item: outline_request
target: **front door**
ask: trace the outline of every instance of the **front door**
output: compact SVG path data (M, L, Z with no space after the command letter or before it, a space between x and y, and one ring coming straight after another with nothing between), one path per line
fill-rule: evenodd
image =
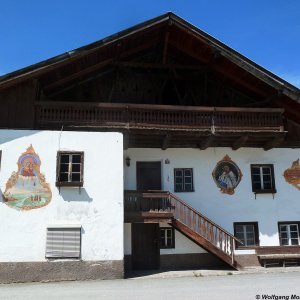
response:
M159 223L132 223L132 265L133 269L138 270L151 270L159 268L159 262L160 256L159 241L158 239L159 235Z
M159 161L157 162L137 162L136 165L137 169L136 173L137 179L137 190L161 190L161 162Z

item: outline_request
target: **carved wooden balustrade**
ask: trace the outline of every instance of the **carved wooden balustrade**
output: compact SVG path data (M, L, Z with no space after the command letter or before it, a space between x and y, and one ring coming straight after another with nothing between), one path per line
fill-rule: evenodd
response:
M62 126L112 128L118 128L173 129L209 131L239 130L278 131L283 131L282 109L268 108L243 108L199 107L178 106L156 105L126 104L106 103L61 102L36 102L36 126L41 128L49 126L58 127Z
M129 212L171 212L173 215L173 220L171 224L177 229L202 246L206 249L233 266L234 266L234 255L235 241L240 242L238 239L202 214L194 209L175 195L169 192L159 191L149 191L145 192L131 191L125 191L124 204L125 215Z

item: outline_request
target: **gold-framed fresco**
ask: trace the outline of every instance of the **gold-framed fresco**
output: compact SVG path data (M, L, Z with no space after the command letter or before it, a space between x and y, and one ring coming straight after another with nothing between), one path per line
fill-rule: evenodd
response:
M45 206L50 203L52 196L50 185L46 182L45 177L40 171L41 161L38 155L31 144L24 153L22 153L17 162L18 170L13 172L6 184L6 188L3 194L4 203L10 207L20 210L27 210L36 209Z
M241 171L235 162L231 160L231 158L226 154L224 158L218 162L212 173L212 176L216 184L220 189L221 192L230 195L234 194L234 191L240 182L243 176Z
M292 163L291 167L285 170L283 174L284 177L286 181L287 182L292 185L299 190L300 190L300 168L299 159L293 162Z

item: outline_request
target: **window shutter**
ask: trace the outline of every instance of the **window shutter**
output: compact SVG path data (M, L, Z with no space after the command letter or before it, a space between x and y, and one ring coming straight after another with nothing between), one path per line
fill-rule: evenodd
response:
M47 228L46 254L46 258L80 258L81 246L81 227L75 227L73 228Z

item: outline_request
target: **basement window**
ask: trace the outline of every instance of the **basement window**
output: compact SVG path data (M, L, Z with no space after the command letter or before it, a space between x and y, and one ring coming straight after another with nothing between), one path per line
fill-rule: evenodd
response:
M79 187L83 186L83 174L84 156L84 152L69 152L59 151L57 154L57 175L56 186L70 186Z
M166 249L175 248L175 233L174 228L168 227L161 227L160 230L160 248L162 249Z
M251 168L252 189L254 193L272 193L272 194L276 193L275 184L274 172L274 168L272 164L264 165L253 164L252 163Z
M175 169L174 170L174 191L177 192L192 192L194 191L193 182L193 169L191 168L177 168Z
M238 249L249 248L257 246L259 246L259 238L258 223L256 222L235 222L234 225L234 236L240 240L243 244L244 245L236 244L236 248Z
M58 259L61 258L80 258L81 254L81 226L76 226L72 227L47 227L46 254L46 258Z
M299 222L295 222L291 223L279 223L279 231L280 241L280 245L284 246L288 246L299 245L299 238L300 240L299 233Z

